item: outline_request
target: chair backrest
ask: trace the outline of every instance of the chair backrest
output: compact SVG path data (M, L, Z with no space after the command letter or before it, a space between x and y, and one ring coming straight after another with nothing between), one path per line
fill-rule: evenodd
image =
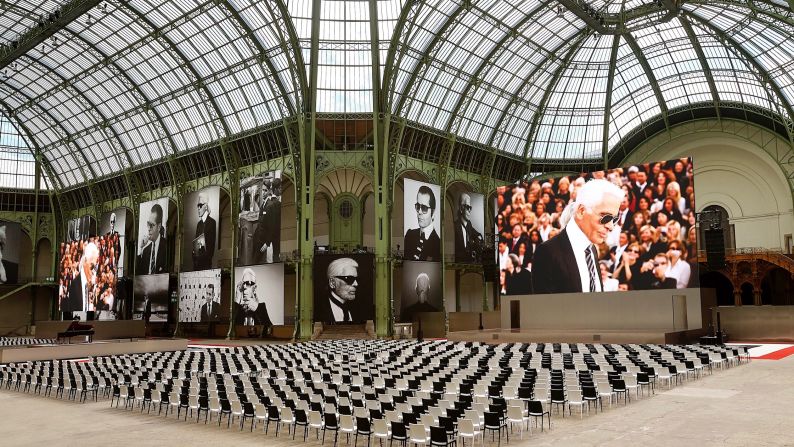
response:
M625 381L621 379L616 379L612 381L613 390L616 391L626 391L626 388Z
M338 424L336 414L332 413L325 413L324 418L324 425L326 429L335 430L339 429L338 428Z
M512 420L521 420L523 417L523 411L521 407L517 406L509 406L507 409L507 417Z
M411 439L427 439L426 428L424 424L420 423L417 423L410 426L410 435Z
M498 413L489 411L484 413L484 423L486 428L498 428L500 425L500 418Z
M537 400L530 400L528 403L528 411L529 415L542 415L544 412L542 404L542 402Z
M446 445L448 442L447 433L445 428L437 426L430 426L430 436L432 444L441 444Z
M392 438L397 439L404 439L407 437L406 428L405 424L401 422L397 421L391 421L391 430Z
M346 429L351 430L355 429L355 422L352 415L341 415L340 418L339 427L342 429Z
M356 417L356 428L358 432L362 432L366 433L370 431L371 424L370 423L369 419L366 417Z
M465 418L467 419L461 419L458 423L458 430L460 434L468 435L472 436L474 433L474 425L471 419Z

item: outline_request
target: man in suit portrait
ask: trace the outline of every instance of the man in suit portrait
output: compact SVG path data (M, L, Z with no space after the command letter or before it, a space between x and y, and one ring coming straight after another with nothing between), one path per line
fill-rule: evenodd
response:
M505 279L505 295L521 295L530 294L532 290L532 274L523 264L519 258L519 256L511 253L509 256L512 267L512 271L507 271Z
M401 320L404 322L413 322L415 314L423 312L436 312L440 311L428 301L430 297L431 287L429 275L421 271L416 278L414 291L418 301L403 309L401 313Z
M434 227L433 223L435 219L436 203L436 199L431 188L425 185L421 185L418 190L414 207L417 213L418 229L411 229L406 232L404 240L405 250L404 259L422 261L441 261L440 238Z
M458 217L453 224L454 228L455 256L456 262L462 262L475 263L480 262L483 237L473 226L471 222L471 216L472 208L470 195L466 193L461 193L458 203Z
M263 190L260 198L261 202L257 225L253 236L254 258L259 263L266 263L277 262L279 258L280 244L280 237L281 215L281 203L280 198L281 178L267 178L263 180L262 188ZM272 255L269 260L267 254L268 248L271 249Z
M192 256L194 270L206 270L212 268L212 261L216 247L216 221L210 216L211 212L208 202L208 197L206 191L198 194L197 212L199 219L196 225L194 237Z
M234 306L234 316L235 324L248 326L261 325L265 326L263 333L272 325L266 306L265 302L259 300L257 293L256 275L252 269L246 267L241 278L237 285L238 296Z
M219 311L219 303L215 301L215 293L213 284L208 284L206 288L205 298L206 302L201 306L200 322L216 322L220 320Z
M616 222L619 205L624 196L624 191L607 180L597 179L588 182L577 191L576 198L563 213L561 222L565 229L539 246L533 258L533 290L535 294L590 292L602 291L601 276L597 267L598 255L596 245L602 244Z
M95 289L95 270L99 255L99 248L92 242L85 244L82 256L79 262L79 275L72 279L68 289L67 300L66 306L61 305L62 311L79 312L87 309L86 303L93 302Z
M18 263L7 260L6 257L8 254L5 249L7 241L6 225L0 225L0 284L16 284L18 281Z
M331 262L327 267L328 293L327 299L320 298L316 299L315 320L326 323L348 323L359 322L363 320L361 313L361 305L356 303L357 291L359 286L358 277L359 263L351 258L340 258Z
M163 224L163 210L161 206L155 203L152 207L147 221L148 237L142 242L136 265L136 274L141 275L166 273L167 249Z
M113 245L114 252L114 263L118 268L121 251L121 243L119 233L115 227L117 218L115 213L111 213L109 220L109 231L107 232L107 236L110 236L110 240Z

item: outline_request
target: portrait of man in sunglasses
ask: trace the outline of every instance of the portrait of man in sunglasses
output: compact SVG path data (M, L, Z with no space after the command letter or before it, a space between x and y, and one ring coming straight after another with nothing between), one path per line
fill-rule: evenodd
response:
M440 238L434 224L437 214L437 204L436 197L432 189L427 184L422 184L418 189L415 202L414 207L419 228L408 229L405 234L404 242L405 248L404 259L418 261L441 261ZM406 179L406 187L410 184Z
M193 262L193 270L206 270L212 268L212 261L216 247L216 231L217 227L216 222L210 215L211 211L209 204L208 192L202 192L198 194L197 208L198 220L196 224L193 242L192 258Z
M356 301L359 288L359 263L352 258L344 257L333 260L329 263L326 271L328 288L327 296L315 299L315 321L327 323L359 323L365 320L366 316L362 315L362 311L366 310L366 306L362 305Z
M263 325L263 335L267 333L272 324L265 302L259 299L257 291L257 281L255 272L250 268L246 268L243 272L241 279L237 284L237 296L233 305L233 311L235 324L248 326Z
M471 195L465 192L460 194L458 202L457 217L454 222L455 258L457 262L468 263L475 263L480 262L483 242L483 235L472 225L472 214L473 208Z
M601 179L595 179L588 182L577 191L576 200L570 203L563 213L561 223L564 228L560 233L540 245L534 255L532 272L533 282L533 290L534 294L553 293L601 292L603 288L598 267L599 254L596 246L603 243L617 221L620 204L624 197L624 191L611 182Z

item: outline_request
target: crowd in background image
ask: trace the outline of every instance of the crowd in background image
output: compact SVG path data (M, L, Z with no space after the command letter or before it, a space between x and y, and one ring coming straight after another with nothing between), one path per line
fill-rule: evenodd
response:
M691 159L683 158L673 160L545 180L535 180L497 189L497 214L495 219L498 236L497 259L500 271L501 293L511 295L532 293L532 267L533 255L540 244L556 236L564 227L563 211L576 197L577 190L590 179L605 179L623 189L625 195L619 209L616 222L603 243L596 247L604 291L631 290L643 290L674 287L678 288L693 287L697 281L696 267L697 259L693 173Z
M83 240L61 243L60 252L59 277L59 301L61 309L70 308L65 304L69 301L70 287L73 280L81 281L81 265L88 266L83 272L87 282L86 290L78 300L82 302L82 306L70 306L76 311L116 312L116 299L117 267L120 247L119 234L115 232L104 236L93 237ZM84 257L85 247L90 244L94 244L98 252L96 259Z

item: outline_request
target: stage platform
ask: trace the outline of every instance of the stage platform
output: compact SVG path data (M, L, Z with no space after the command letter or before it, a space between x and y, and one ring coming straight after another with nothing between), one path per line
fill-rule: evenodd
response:
M636 330L614 330L592 329L559 330L547 329L534 330L504 329L487 329L485 330L461 331L448 333L447 339L451 341L474 341L492 343L508 343L512 342L523 343L595 343L638 344L648 343L659 344L684 344L694 342L701 334L702 330L681 331L667 332L650 330L646 331Z
M188 346L188 339L132 339L105 340L88 343L56 344L48 345L9 346L0 348L0 363L6 363L30 361L64 359L77 359L98 356L181 350L186 350Z

